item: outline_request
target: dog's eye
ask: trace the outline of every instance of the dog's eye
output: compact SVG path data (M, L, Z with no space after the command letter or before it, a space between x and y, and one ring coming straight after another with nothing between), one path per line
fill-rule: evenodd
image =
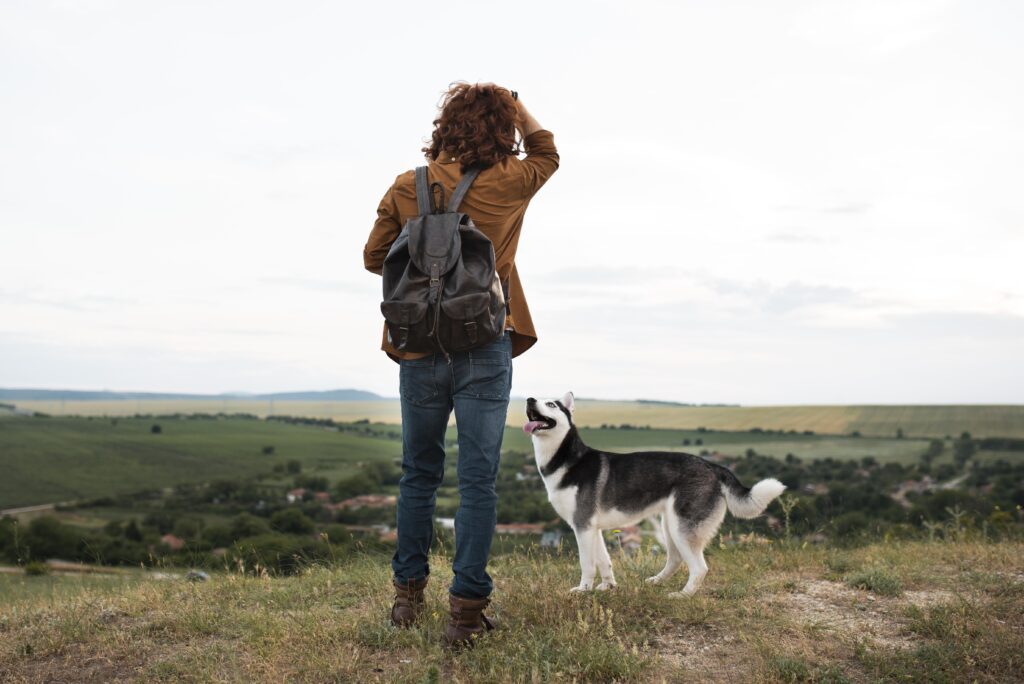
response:
M546 402L546 406L551 408L555 408L556 406L557 405L553 402Z

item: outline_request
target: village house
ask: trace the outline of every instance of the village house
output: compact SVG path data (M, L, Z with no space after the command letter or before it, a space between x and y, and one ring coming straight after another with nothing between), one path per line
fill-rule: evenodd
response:
M638 526L633 525L624 527L615 532L615 537L618 542L621 549L627 553L631 554L640 549L642 542L642 535Z
M510 523L508 524L497 524L495 530L495 534L508 534L512 535L527 534L543 534L543 523Z
M171 550L176 551L180 550L185 547L186 543L185 540L172 534L168 533L161 537L161 543Z
M302 501L304 497L306 492L305 488L294 488L296 489L289 490L286 494L286 499L289 504L294 503L298 501Z
M357 510L361 508L385 508L396 504L397 498L393 495L369 494L367 495L361 495L347 499L337 504L337 510L342 510L346 509Z

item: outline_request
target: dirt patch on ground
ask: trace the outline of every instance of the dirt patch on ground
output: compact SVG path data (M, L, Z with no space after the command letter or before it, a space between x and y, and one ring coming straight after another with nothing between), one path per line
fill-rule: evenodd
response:
M709 624L674 626L656 638L652 645L664 662L677 672L685 672L687 681L716 682L732 682L737 680L738 673L744 671L746 659L742 655L745 649L738 639L724 628Z
M64 684L122 682L130 682L137 681L144 668L148 656L147 652L136 651L129 654L119 653L100 655L92 652L88 646L76 645L66 649L61 653L38 658L27 657L20 663L13 663L15 670L4 674L0 679L2 682Z
M919 642L919 637L906 630L904 612L909 605L927 607L956 600L953 593L941 590L904 591L899 597L880 596L871 592L854 589L837 582L813 579L800 581L791 591L772 596L769 600L771 604L786 612L798 623L841 635L869 639L881 645L903 649L914 648Z

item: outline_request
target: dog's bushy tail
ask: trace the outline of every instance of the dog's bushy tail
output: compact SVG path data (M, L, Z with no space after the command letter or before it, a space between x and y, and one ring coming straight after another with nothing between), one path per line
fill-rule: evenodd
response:
M751 488L744 487L732 471L720 465L711 463L713 468L722 486L728 509L735 516L741 518L753 518L761 514L773 500L783 493L787 487L776 479L770 478L760 481Z

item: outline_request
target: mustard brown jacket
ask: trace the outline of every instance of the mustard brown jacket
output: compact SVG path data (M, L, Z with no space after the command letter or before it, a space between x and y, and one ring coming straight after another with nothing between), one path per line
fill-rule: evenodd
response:
M515 263L515 258L526 209L533 196L558 168L559 157L551 131L541 129L528 135L524 141L526 158L510 156L480 172L458 208L471 218L478 229L491 240L494 247L496 266L500 279L509 283L510 313L505 326L511 328L513 358L522 353L538 341ZM399 175L380 201L376 219L363 252L364 267L380 276L385 258L408 218L419 215L415 191L415 170L409 170ZM445 196L449 198L462 175L460 164L443 151L437 160L428 162L428 182L440 182L446 188ZM400 352L389 343L385 323L382 348L393 360L419 358L428 354Z

